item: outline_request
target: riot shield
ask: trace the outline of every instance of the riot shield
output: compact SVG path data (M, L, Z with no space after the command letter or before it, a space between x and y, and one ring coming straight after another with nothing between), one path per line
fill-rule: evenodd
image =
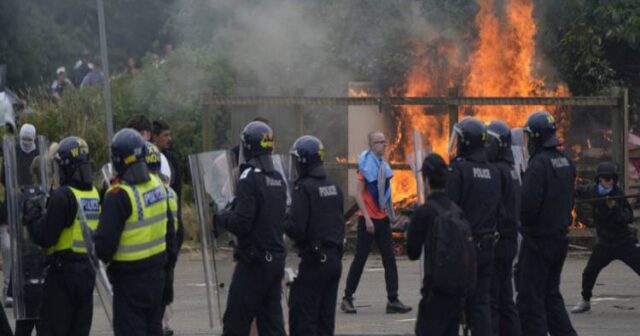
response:
M219 245L213 236L213 220L216 209L222 209L234 199L236 181L233 173L234 165L231 154L227 151L221 150L190 155L189 162L198 221L205 280L205 285L207 292L207 301L209 312L209 325L216 332L222 332L222 316L227 294L227 287L230 283L233 266L233 257L230 249ZM218 240L222 241L226 238L224 235Z
M527 168L528 163L529 155L525 146L524 135L522 128L513 128L511 131L512 143L511 148L514 160L514 168L517 173L519 178L521 178Z
M48 187L48 177L46 173L47 157L46 151L48 147L46 139L40 135L36 140L37 144L38 155L34 162L27 163L32 167L39 165L38 169L18 170L17 151L20 150L17 138L8 135L3 137L3 146L5 177L5 184L8 222L10 231L11 246L12 268L10 289L14 299L14 313L17 320L32 319L38 318L40 309L44 279L45 255L39 246L31 241L27 228L23 221L24 202L28 199L34 199L41 203L43 209L46 204L46 194Z
M85 201L81 198L78 202L78 219L81 225L82 233L88 257L92 266L96 273L96 283L95 287L107 317L110 326L113 327L112 321L113 303L113 292L111 284L107 276L105 264L99 260L95 251L95 245L93 237L93 231L89 226L87 216L85 212Z
M412 170L416 181L417 203L418 206L424 204L426 200L424 180L423 180L421 171L422 163L427 153L423 148L424 142L421 135L417 129L413 129L413 141L414 147L413 156L409 155L407 159ZM421 252L419 267L421 284L424 277L424 251Z
M291 174L291 164L285 164L287 160L286 156L278 154L272 155L274 169L280 173L285 182L287 189L287 209L291 205L292 193L293 182L290 178Z

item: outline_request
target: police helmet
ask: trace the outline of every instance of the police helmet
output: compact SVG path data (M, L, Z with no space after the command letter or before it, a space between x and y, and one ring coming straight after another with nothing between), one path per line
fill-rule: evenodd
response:
M500 158L510 158L513 156L509 156L511 144L511 131L508 125L504 122L500 120L493 120L487 124L487 133L488 135L486 145L487 158L491 161L494 161Z
M114 168L118 176L131 183L137 183L144 182L149 180L145 159L146 159L146 148L145 141L139 133L133 129L129 128L124 128L116 133L113 138L111 144L111 157Z
M322 143L316 136L306 135L298 138L294 143L290 151L292 158L295 162L299 177L307 175L310 171L323 164L325 151Z
M274 144L273 130L265 123L260 121L253 121L246 125L241 134L241 138L243 154L246 159L249 160L265 154L270 154L273 152Z
M150 173L158 174L161 170L161 154L157 146L150 142L146 142L145 147L146 145L146 154L145 161L148 169Z
M536 147L543 147L545 148L558 146L562 143L556 136L556 127L555 118L549 113L545 111L537 111L530 115L523 129L529 137L529 142Z
M618 179L617 165L615 163L611 162L603 162L598 165L596 172L596 180L601 177L609 177L613 178L616 183Z
M470 154L484 148L487 135L485 125L479 120L472 117L468 117L456 124L453 128L449 146L449 152L452 158L461 155Z
M82 138L75 136L70 136L65 138L60 142L57 150L53 158L55 163L58 165L61 175L61 179L62 183L67 183L72 180L84 184L92 184L92 174L89 150L87 143Z

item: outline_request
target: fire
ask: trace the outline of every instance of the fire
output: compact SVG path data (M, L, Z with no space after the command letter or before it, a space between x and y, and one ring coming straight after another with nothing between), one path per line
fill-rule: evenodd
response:
M369 96L368 92L365 89L361 88L349 88L348 91L348 96L351 97L367 97Z
M477 0L480 9L475 19L478 30L477 38L464 62L459 48L453 43L443 38L421 43L414 43L417 59L407 77L405 85L402 89L392 90L392 94L403 93L407 96L446 96L450 87L459 86L461 96L493 97L500 96L566 96L570 94L566 86L560 84L554 89L548 88L543 77L536 75L536 25L533 15L534 8L532 0L506 0L504 16L498 15L494 0ZM391 161L404 161L404 155L413 151L412 133L414 128L420 132L433 151L447 158L449 123L448 114L444 107L406 106L399 111L395 141L390 145ZM496 119L504 120L512 127L522 126L531 112L541 109L546 109L555 114L561 139L568 123L568 110L541 106L473 106L460 111L460 118L473 115L485 122ZM396 171L393 180L394 202L415 198L415 176Z
M572 224L571 222L570 228L584 229L586 226L585 224L579 221L578 220L576 208L573 208L571 212Z

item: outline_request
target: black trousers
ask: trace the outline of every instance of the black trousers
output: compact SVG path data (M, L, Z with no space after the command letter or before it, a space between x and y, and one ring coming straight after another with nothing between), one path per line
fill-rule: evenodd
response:
M433 289L428 280L422 290L423 296L419 304L415 330L416 336L459 336L459 331L462 312L464 307L465 295L452 295L438 291Z
M341 252L337 249L326 250L327 259L324 263L309 257L304 257L300 263L298 276L292 285L289 304L289 325L290 336L334 336L336 303L338 292L338 287L342 269Z
M93 309L93 293L95 282L95 273L88 261L84 262L70 262L63 264L51 265L45 279L43 298L39 323L38 336L86 336L90 334Z
M38 335L38 324L37 326L38 320L36 319L28 319L24 320L20 320L16 321L16 325L15 336L31 336L34 329L36 330L36 335Z
M375 229L375 231L373 235L366 232L365 218L360 216L358 222L357 243L356 252L348 273L345 291L345 297L352 297L357 288L364 269L365 264L372 247L372 243L375 241L380 251L385 272L385 280L388 300L392 301L398 298L398 275L395 257L393 250L393 244L390 223L388 218L378 220L372 219Z
M3 306L0 306L0 335L13 335L13 333L7 317Z
M500 239L495 248L495 252L492 283L491 294L492 324L492 329L493 335L502 336L518 336L522 334L519 316L514 302L513 279L513 262L517 253L517 241L515 237L512 239Z
M250 264L240 261L236 264L229 289L226 309L223 318L223 336L248 336L253 319L256 319L259 336L285 336L284 317L281 304L282 286L282 280L284 275L285 257L283 253L282 255L273 255L273 259L269 262L261 258Z
M516 303L521 321L523 336L544 336L548 333L555 336L576 336L577 334L572 325L565 307L564 301L559 289L561 273L568 249L568 238L535 238L524 236L518 263L518 294Z
M477 259L477 279L475 288L471 291L466 300L465 313L466 311L467 322L473 336L492 336L491 325L491 307L490 303L493 266L494 250L493 246L476 247Z
M613 260L620 260L633 269L636 273L640 275L640 248L635 240L629 240L617 246L609 246L600 244L596 244L593 251L583 272L582 279L582 296L584 300L590 300L592 295L592 291L599 273Z
M147 272L132 274L120 274L112 276L114 294L113 301L113 315L114 331L116 336L151 336L162 335L162 324L161 326L163 303L163 296L165 281L165 272L161 269L151 272Z

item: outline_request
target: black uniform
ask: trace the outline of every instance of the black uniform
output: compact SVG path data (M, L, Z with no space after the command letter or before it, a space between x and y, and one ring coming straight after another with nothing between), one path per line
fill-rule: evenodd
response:
M561 271L567 254L568 240L566 236L571 219L571 210L573 206L574 181L576 176L575 167L569 159L554 147L541 148L530 158L528 168L524 175L522 190L521 218L523 241L519 258L517 280L518 289L517 304L521 320L523 335L544 335L548 332L553 335L576 335L567 314L562 296L559 289Z
M167 206L167 218L166 251L141 260L125 262L112 260L113 256L117 251L127 218L131 216L132 209L131 202L126 192L119 188L114 188L109 192L105 194L98 228L95 233L95 247L98 257L106 263L110 263L108 269L108 274L112 283L114 292L113 308L114 330L116 335L162 335L162 326L163 296L165 284L165 268L168 262L176 259L177 253L176 237L174 227L173 218Z
M91 327L93 308L93 293L95 281L95 273L86 254L75 253L69 249L53 253L47 257L47 271L45 281L42 306L40 316L38 333L42 335L89 335ZM76 198L68 186L62 186L54 192L48 202L47 211L44 217L29 226L29 231L33 241L44 248L54 246L57 242L63 229L71 227L76 217L78 208ZM92 190L92 185L69 183L74 188L87 191Z
M296 243L301 259L298 276L292 286L290 300L290 336L300 335L333 335L334 331L337 294L342 265L341 261L343 242L345 234L343 214L343 194L339 187L326 176L323 169L316 169L307 176L297 181L293 195L291 207L291 214L286 223L286 232Z
M407 254L411 260L418 260L424 248L424 264L425 274L421 290L422 298L419 305L415 331L416 336L437 335L447 336L445 335L458 336L461 315L464 305L465 296L445 293L434 288L430 272L430 246L428 245L431 240L433 227L439 213L429 204L436 203L443 209L450 209L452 204L445 192L433 192L427 197L426 204L417 209L408 229Z
M599 273L613 260L621 260L640 275L640 247L635 236L627 226L633 221L633 210L625 198L615 200L613 207L609 207L604 200L592 203L593 217L598 239L582 276L582 296L585 301L589 301L592 295L592 291ZM616 185L608 194L599 194L597 184L593 184L576 188L577 197L584 198L593 198L609 196L619 196L624 194L620 187Z
M470 327L475 335L491 335L491 320L490 297L495 235L501 199L502 187L501 176L499 170L487 161L483 151L477 151L463 157L459 157L450 165L447 189L450 199L462 209L471 227L477 247L477 260L478 272L475 290L471 293L467 301L466 309Z
M279 172L271 170L267 171L248 165L243 165L233 209L216 215L216 223L237 236L238 242L234 255L237 261L229 290L226 310L223 319L223 335L248 335L252 321L255 317L260 336L285 335L283 311L280 304L281 292L281 282L284 275L285 251L283 240L286 205L286 184Z
M511 162L501 160L493 163L501 173L503 186L502 202L497 229L500 235L499 240L496 244L494 262L491 300L492 312L492 327L494 335L516 336L521 334L520 322L513 298L513 263L517 253L517 237L519 222L521 188L520 179Z

